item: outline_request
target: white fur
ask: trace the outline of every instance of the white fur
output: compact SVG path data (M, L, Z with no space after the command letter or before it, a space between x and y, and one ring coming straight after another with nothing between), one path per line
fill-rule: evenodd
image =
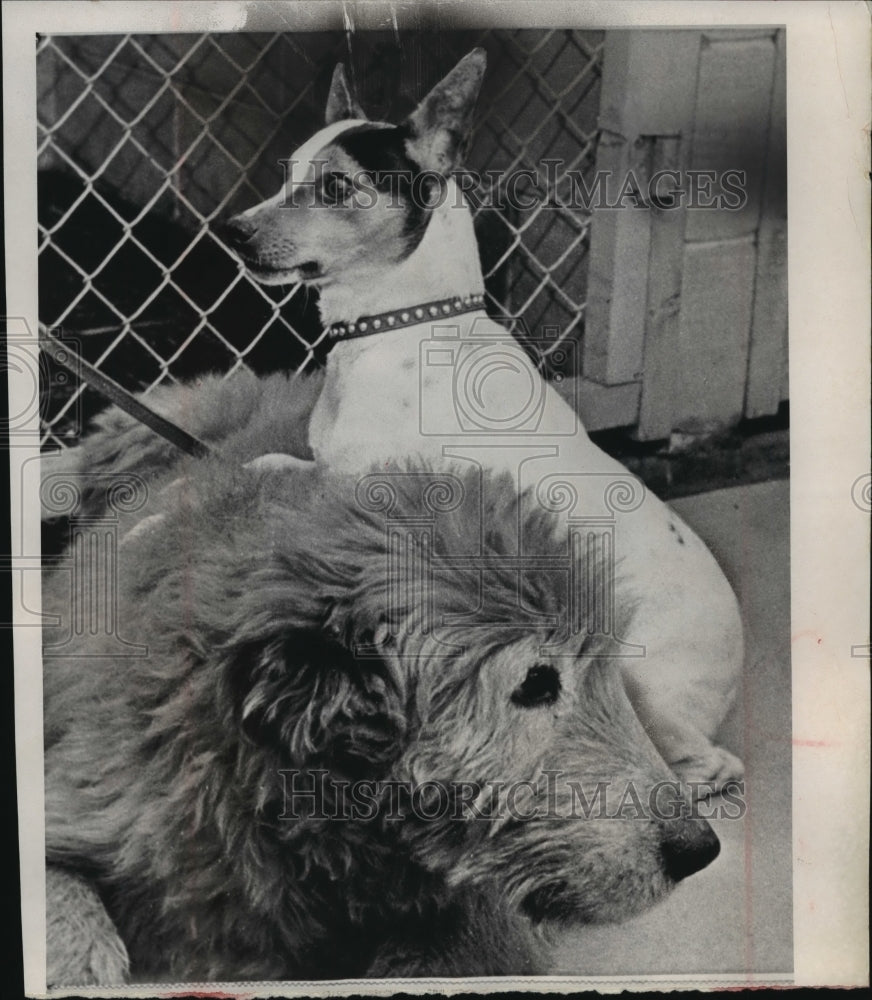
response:
M473 463L497 471L511 471L520 489L535 486L549 476L566 476L579 493L573 514L589 517L604 511L604 489L616 479L627 480L628 471L589 441L583 425L559 394L544 382L519 344L481 312L439 322L454 329L454 347L470 349L481 337L510 363L494 365L479 386L481 407L495 420L517 411L522 394L538 390L543 396L541 419L533 435L474 433L457 421L457 398L464 385L452 382L453 369L428 365L427 349L437 331L429 322L385 334L337 343L329 356L323 391L311 416L310 441L316 461L340 471L363 474L373 467L420 455L435 464ZM743 659L742 626L736 599L714 558L693 532L657 498L647 492L637 509L615 514L615 547L626 589L636 597L637 610L625 642L644 648L644 657L621 659L625 682L640 717L665 759L686 779L721 783L742 775L741 762L711 742L735 695ZM483 292L484 285L471 213L454 181L448 179L445 199L434 211L417 250L394 267L336 276L319 290L324 323L348 321L441 298ZM294 154L301 161L312 157L356 121L338 123L320 131ZM312 175L302 163L295 184L309 180ZM329 258L329 227L320 251Z
M290 172L286 176L285 183L273 197L255 205L239 215L240 219L246 219L254 216L266 206L280 206L289 204L295 191L305 184L312 184L316 178L316 168L319 155L337 136L354 127L373 124L364 120L352 119L345 119L326 126L303 143L290 157Z
M535 434L501 435L465 432L456 419L450 380L439 384L440 369L429 370L424 359L435 332L428 323L376 336L337 343L329 356L325 384L310 423L310 443L316 460L334 469L360 474L403 456L421 455L436 465L474 462L492 470L512 472L520 489L534 487L547 476L566 476L580 494L572 514L591 516L605 512L603 497L608 482L629 477L626 469L591 442L581 424L558 393L542 380L520 346L513 351L509 335L490 320L469 315L450 321L457 329L457 341L492 337L497 350L511 352L511 365L485 379L483 402L495 416L518 412L518 394L534 382L545 396L542 417ZM718 784L741 775L740 761L710 743L733 700L743 661L742 625L735 596L710 552L686 524L649 491L637 510L615 514L617 555L620 575L638 603L630 632L621 639L645 647L644 657L621 660L627 686L644 724L664 757L689 780L713 780ZM445 436L423 431L444 425ZM568 423L576 430L570 437L564 434Z
M375 281L371 274L357 282L353 276L339 284L331 284L321 289L319 304L322 320L327 324L354 320L361 316L377 314L411 304L439 299L454 295L480 294L485 290L471 213L456 183L450 178L445 182L444 201L434 210L423 238L413 253Z

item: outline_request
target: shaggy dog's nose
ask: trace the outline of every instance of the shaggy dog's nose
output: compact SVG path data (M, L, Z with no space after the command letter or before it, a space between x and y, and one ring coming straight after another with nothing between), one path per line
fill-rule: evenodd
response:
M668 876L675 881L679 881L703 869L717 857L720 851L720 842L710 825L704 820L685 820L677 827L668 831L661 845L664 867Z

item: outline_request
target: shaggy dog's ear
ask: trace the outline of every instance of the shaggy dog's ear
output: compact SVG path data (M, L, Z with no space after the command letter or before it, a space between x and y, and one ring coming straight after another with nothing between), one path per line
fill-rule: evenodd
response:
M271 748L294 766L326 766L352 777L376 775L399 754L405 730L405 718L396 688L384 663L375 657L358 658L330 632L299 628L263 643L247 642L232 651L229 674L238 725L251 742Z

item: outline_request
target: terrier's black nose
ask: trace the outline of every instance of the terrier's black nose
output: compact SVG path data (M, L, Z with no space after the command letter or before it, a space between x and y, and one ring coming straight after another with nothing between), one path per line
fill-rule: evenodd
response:
M213 230L221 241L233 250L243 250L257 231L257 227L251 223L238 217L218 221L213 226Z
M664 867L668 876L675 881L679 881L703 869L717 857L720 851L720 841L706 820L683 820L664 837L661 848Z

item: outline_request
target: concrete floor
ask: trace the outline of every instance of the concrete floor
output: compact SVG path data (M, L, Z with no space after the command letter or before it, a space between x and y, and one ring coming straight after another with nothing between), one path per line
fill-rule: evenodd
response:
M777 480L676 499L672 505L709 545L735 588L746 619L747 647L744 683L737 707L724 724L720 741L745 760L747 815L741 820L712 820L722 844L721 854L711 866L682 883L664 903L640 917L620 925L589 927L562 936L557 952L560 973L589 976L738 974L752 983L756 974L790 974L793 967L792 922L790 595L789 586L789 482Z

